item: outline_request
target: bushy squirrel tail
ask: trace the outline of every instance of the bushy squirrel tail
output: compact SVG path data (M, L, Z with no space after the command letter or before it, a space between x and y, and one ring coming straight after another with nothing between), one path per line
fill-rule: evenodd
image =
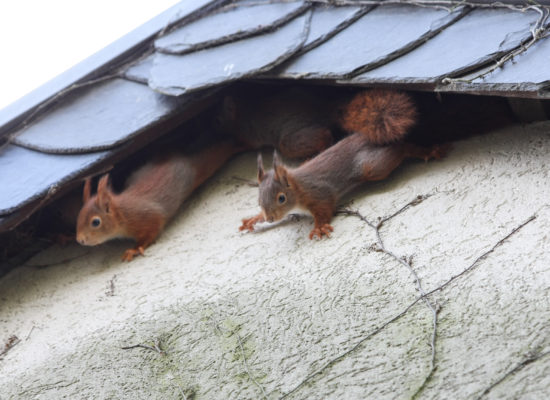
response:
M349 132L362 134L370 144L379 145L384 145L401 140L415 123L417 114L415 106L411 98L405 93L388 90L378 89L360 91L343 109L340 123L343 129Z

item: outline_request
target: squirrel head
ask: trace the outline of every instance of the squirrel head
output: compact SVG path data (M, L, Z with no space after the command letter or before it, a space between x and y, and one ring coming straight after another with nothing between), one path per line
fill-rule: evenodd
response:
M120 227L118 222L119 218L116 212L116 208L113 200L114 196L108 181L109 177L107 173L99 181L96 195L91 196L91 182L90 178L86 179L83 192L83 206L79 213L77 221L77 230L76 239L81 245L94 246L119 236Z
M259 198L259 203L266 221L273 222L281 219L289 213L296 205L296 195L288 171L282 163L276 150L273 157L273 169L265 173L263 167L263 161L260 152L257 159L258 164Z

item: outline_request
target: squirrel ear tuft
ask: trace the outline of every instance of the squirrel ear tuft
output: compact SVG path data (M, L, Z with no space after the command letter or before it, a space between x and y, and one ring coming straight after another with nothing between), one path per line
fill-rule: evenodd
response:
M277 167L278 166L282 165L282 161L280 156L276 149L275 151L274 149L273 158L273 169L275 170Z
M105 173L100 179L98 184L97 195L97 199L99 207L106 212L109 213L110 209L111 197L111 191L109 185L109 175Z
M261 181L265 178L265 174L263 166L263 161L261 152L258 152L257 160L258 174L257 173L258 182L261 183Z
M277 181L281 182L284 186L288 186L287 171L277 151L275 149L273 156L273 164L274 176Z
M91 196L91 180L90 178L86 178L84 185L83 194L82 201L83 199L83 204L84 204L88 201Z

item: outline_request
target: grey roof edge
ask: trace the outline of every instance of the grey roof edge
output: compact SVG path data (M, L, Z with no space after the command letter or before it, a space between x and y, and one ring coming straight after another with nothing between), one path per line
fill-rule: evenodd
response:
M131 56L142 50L144 46L151 46L151 42L157 34L172 25L191 21L230 1L231 0L212 0L203 5L190 10L186 10L193 7L193 2L199 3L199 0L186 0L175 5L122 37L34 90L0 110L0 138L8 133L32 114L39 107L68 89L73 85L97 78L109 71L124 65ZM176 21L171 21L174 15L178 15L183 11L184 15Z
M304 0L303 5L294 11L274 21L271 25L263 26L253 29L247 31L243 31L201 43L181 51L175 51L165 47L155 45L155 50L160 53L174 55L182 55L193 52L206 49L212 47L239 40L256 35L273 31L291 20L312 8L312 4Z
M435 92L462 93L477 95L483 95L500 96L526 98L541 99L550 99L550 81L535 83L531 82L523 83L474 83L455 81L438 84L433 89Z
M318 80L309 80L308 83L313 84L326 85L329 83L336 86L348 86L370 88L384 88L396 90L427 92L468 94L472 95L513 97L544 100L545 99L550 99L550 81L539 83L508 84L496 83L474 83L455 81L443 84L443 83L436 84L425 82L412 81L402 80L398 81L392 80L377 80L357 82L358 81L338 80L333 80L328 82L319 78Z
M414 5L433 6L449 8L460 6L488 7L492 7L496 8L517 7L521 8L526 7L536 7L540 6L545 7L550 6L550 0L538 0L534 1L528 0L501 0L497 1L493 0L467 0L463 1L459 0L420 0L416 1L400 0L308 0L313 3L322 4L329 4L333 6L347 6L354 5L358 6L363 5L386 5L405 4Z

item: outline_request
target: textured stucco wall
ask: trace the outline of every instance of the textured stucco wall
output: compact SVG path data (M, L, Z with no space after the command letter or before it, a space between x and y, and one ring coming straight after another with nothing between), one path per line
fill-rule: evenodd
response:
M77 246L51 248L0 280L0 341L14 334L22 340L0 361L0 399L42 398L237 399L395 399L443 399L496 398L547 399L550 394L550 188L550 123L522 126L457 143L447 159L431 163L408 162L384 182L367 185L348 198L348 206L375 224L378 217L390 216L420 195L428 197L387 220L379 230L385 252L379 250L375 229L353 215L335 217L333 238L317 242L306 239L313 222L309 217L284 222L275 227L248 234L238 233L239 219L257 213L257 190L231 177L255 178L255 154L237 157L193 196L156 244L129 265L118 260L127 243L111 243L90 249ZM427 297L430 307L422 300L411 306L420 294L409 267L413 268L425 293L445 285ZM141 348L122 350L122 346L159 343L163 353ZM435 371L431 367L434 314L437 318L435 333Z

